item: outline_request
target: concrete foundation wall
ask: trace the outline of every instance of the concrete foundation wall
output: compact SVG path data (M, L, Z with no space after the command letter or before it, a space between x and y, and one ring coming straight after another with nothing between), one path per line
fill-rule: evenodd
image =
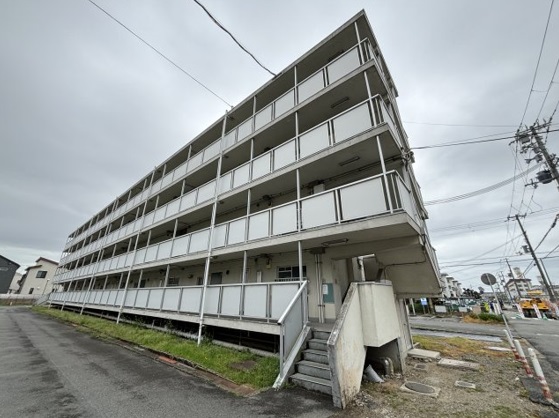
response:
M388 284L374 283L370 283L367 285L359 285L359 295L361 306L361 315L363 326L363 337L365 345L373 347L379 347L400 336L400 328L392 286Z

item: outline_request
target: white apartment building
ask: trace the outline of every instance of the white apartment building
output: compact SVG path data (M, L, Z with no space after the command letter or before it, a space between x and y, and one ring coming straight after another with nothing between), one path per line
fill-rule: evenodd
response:
M505 284L506 288L513 298L519 298L528 296L528 291L532 289L531 280L524 278L514 278L508 280Z
M106 315L172 320L199 336L208 331L216 339L250 345L257 339L280 357L279 387L290 376L295 382L333 394L335 405L344 406L359 388L365 359L371 347L393 357L400 366L411 343L404 298L440 295L438 267L425 225L427 215L412 168L413 158L396 104L397 91L364 11L359 13L154 169L69 235L55 280L63 290L52 295L49 303L68 309L102 312ZM368 256L367 274L362 274L361 256Z

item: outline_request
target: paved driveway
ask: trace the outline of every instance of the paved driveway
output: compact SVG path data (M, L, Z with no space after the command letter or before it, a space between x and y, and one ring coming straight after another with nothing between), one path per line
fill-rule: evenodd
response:
M216 417L326 417L336 412L329 397L298 389L290 389L277 392L272 390L249 398L237 397L197 378L113 344L102 341L80 332L70 326L34 313L23 307L0 307L0 417L112 417Z

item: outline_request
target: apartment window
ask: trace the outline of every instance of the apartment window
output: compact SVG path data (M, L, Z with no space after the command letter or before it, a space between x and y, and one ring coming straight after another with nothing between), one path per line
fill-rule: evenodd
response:
M277 276L276 281L282 282L285 281L298 281L300 276L299 271L299 266L290 266L286 267L277 267ZM307 277L306 266L303 266L303 276L304 280Z
M32 294L34 290L34 288L30 288L29 291L28 295L29 294Z
M179 286L179 278L177 277L169 277L168 280L168 284L167 282L168 287L172 287Z
M43 270L39 270L38 272L37 270L36 278L46 278L47 274L47 271Z

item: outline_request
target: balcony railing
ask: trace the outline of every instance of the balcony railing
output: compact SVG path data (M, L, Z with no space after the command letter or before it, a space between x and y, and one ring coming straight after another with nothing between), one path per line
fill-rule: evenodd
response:
M319 152L336 145L383 123L387 114L386 108L379 96L375 96L372 101L366 100L304 132L297 137L283 143L263 154L221 176L219 182L219 194L227 193L231 190L242 186ZM148 228L154 224L209 202L214 196L217 182L215 179L164 205L147 214L110 233L105 240L101 239L90 244L64 258L60 264L67 263L119 240L124 239L144 228Z
M204 308L204 315L210 315L216 317L224 317L274 322L280 318L292 301L302 284L307 282L292 281L294 282L278 282L214 285L207 286ZM81 291L57 292L50 294L50 301L53 302L91 305L116 308L120 307L150 311L179 313L199 316L201 311L203 292L203 286L190 286L186 287L175 287L128 289L116 289Z
M186 175L216 157L219 153L222 140L223 142L223 151L247 138L254 132L286 113L296 105L303 102L323 89L357 68L366 62L368 57L376 61L375 55L360 53L359 49L365 50L369 48L370 42L365 38L346 52L299 83L280 97L224 135L224 137L217 140L196 154L192 156L184 163L170 172L114 211L75 237L67 241L65 249L69 248L72 243L80 240L95 232L137 205Z
M414 204L410 191L396 171L391 171L386 175L387 183L382 174L367 178L310 196L223 223L215 225L212 241L212 249L218 249L299 232L316 228L320 228L403 210L414 217ZM210 227L142 248L134 252L130 252L57 275L55 280L60 281L90 276L94 274L103 274L133 267L139 267L147 263L169 261L176 257L206 253L209 249Z

